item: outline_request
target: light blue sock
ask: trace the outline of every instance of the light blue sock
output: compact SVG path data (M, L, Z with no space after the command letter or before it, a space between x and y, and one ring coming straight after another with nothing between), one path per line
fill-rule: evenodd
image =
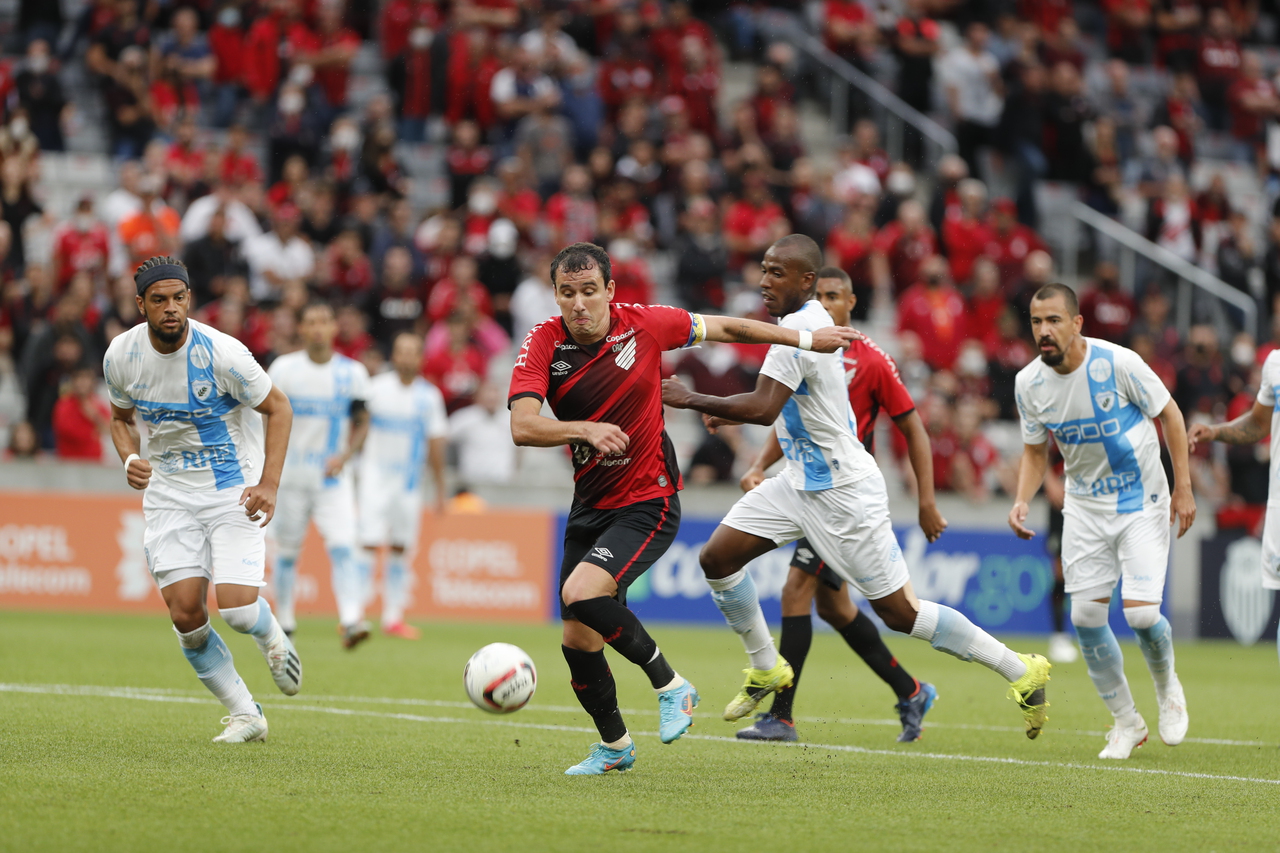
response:
M265 598L259 596L255 603L235 608L220 608L220 615L234 631L251 635L261 643L271 640L275 632L277 624L269 604Z
M376 553L363 548L356 550L354 558L364 603L368 605L373 600L375 592L374 585L374 568L376 560Z
M296 629L295 601L296 555L277 555L274 567L273 581L278 619L285 630L290 631Z
M192 666L201 682L216 696L233 715L243 714L256 715L257 711L251 694L236 672L231 653L209 622L200 628L185 634L175 629L185 656Z
M339 613L340 623L345 626L353 625L363 618L365 603L365 593L353 549L348 546L336 546L329 549L332 571L332 585Z
M1117 720L1123 723L1130 722L1137 712L1123 668L1123 656L1117 640L1109 624L1098 627L1076 626L1076 630L1087 669L1098 693Z
M965 662L975 661L998 673L1012 683L1025 675L1026 666L1013 651L977 626L961 613L949 607L922 599L910 636L926 640L934 649L947 653Z
M383 598L383 614L382 621L384 625L403 623L404 612L409 603L413 577L408 567L408 561L405 554L391 552L387 559Z
M1166 617L1161 615L1155 625L1148 628L1134 628L1138 643L1153 679L1158 694L1162 696L1165 689L1175 677L1174 654L1171 625Z
M749 572L745 568L728 577L717 579L708 578L707 581L712 590L712 599L725 617L728 624L740 636L753 668L767 670L776 666L778 656L759 603L757 589Z

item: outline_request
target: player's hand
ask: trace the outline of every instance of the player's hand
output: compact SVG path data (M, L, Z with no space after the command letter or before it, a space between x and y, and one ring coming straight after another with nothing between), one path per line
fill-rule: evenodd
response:
M919 524L926 536L929 543L936 542L948 526L948 522L941 515L936 505L922 505L919 509Z
M629 437L621 428L612 424L596 422L587 422L583 438L599 451L606 454L624 452L629 444Z
M830 326L813 331L812 351L823 353L832 353L844 348L851 342L855 340L864 340L865 336L860 332L849 327L841 326Z
M1015 503L1009 514L1008 523L1018 537L1025 540L1029 540L1033 538L1036 533L1024 526L1029 510L1028 503L1019 501Z
M740 479L740 487L744 492L748 492L759 486L766 478L765 472L758 468L750 468Z
M130 486L136 490L146 490L152 474L152 467L147 459L138 458L132 460L126 470L127 481Z
M329 459L326 463L324 469L324 478L335 478L341 473L347 461L346 457L340 454Z
M1174 489L1171 501L1171 509L1170 522L1171 526L1176 520L1179 524L1178 538L1182 537L1191 527L1196 517L1197 509L1191 488L1187 486Z
M243 492L239 504L245 507L246 513L250 520L257 521L262 518L260 527L265 527L273 516L276 505L277 489L274 485L261 482L254 486L246 488Z
M725 426L738 426L742 423L710 415L703 413L702 418L705 427L709 433L716 434L719 428Z
M662 401L666 405L682 409L687 408L691 393L689 389L675 376L662 381Z
M1202 441L1208 443L1213 441L1213 431L1210 425L1202 423L1194 423L1189 426L1187 432L1189 444L1189 452L1194 453L1196 449L1197 442Z

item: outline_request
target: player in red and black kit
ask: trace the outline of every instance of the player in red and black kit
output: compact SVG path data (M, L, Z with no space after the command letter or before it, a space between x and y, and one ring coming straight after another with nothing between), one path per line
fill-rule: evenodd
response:
M782 595L782 629L779 654L790 663L796 675L792 686L776 692L770 712L758 715L757 723L736 733L739 739L795 742L797 738L792 715L794 696L812 640L811 609L816 599L818 615L831 625L863 660L895 692L902 729L898 741L916 741L921 735L921 722L937 694L931 684L919 682L903 669L884 643L875 624L860 613L844 588L844 580L824 563L806 538L798 540ZM891 417L908 442L908 454L918 483L919 523L931 543L936 540L947 526L935 504L931 445L923 423L892 359L870 340L853 340L844 355L850 403L856 419L858 438L871 453L876 420L882 409ZM856 300L848 274L830 265L819 270L815 296L829 312L837 326L848 326ZM751 491L765 479L765 471L783 456L773 436L740 481L744 491Z
M636 616L625 605L626 589L665 552L674 539L680 516L680 476L673 448L665 432L661 394L661 353L707 341L781 344L832 353L858 335L852 329L832 327L809 333L744 319L701 315L670 307L611 303L615 290L608 253L592 243L575 243L560 252L551 264L551 277L562 314L531 329L516 359L509 395L512 437L518 446L572 446L576 491L566 526L560 584L563 649L576 695L597 726L601 739L584 761L566 771L570 775L596 775L633 766L636 750L617 706L615 682L602 650L605 644L642 669L659 695L660 739L669 744L687 731L699 697L693 686L673 670ZM544 400L556 418L540 415Z

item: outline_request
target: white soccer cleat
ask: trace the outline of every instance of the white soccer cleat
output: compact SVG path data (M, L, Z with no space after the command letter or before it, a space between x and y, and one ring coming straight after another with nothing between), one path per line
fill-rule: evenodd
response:
M1166 745L1175 746L1184 741L1189 725L1189 720L1183 688L1175 676L1172 684L1159 700L1159 720L1158 727L1160 738Z
M1128 759L1134 750L1146 742L1148 735L1148 728L1140 715L1136 726L1122 726L1117 723L1107 735L1107 746L1100 752L1098 757L1104 759Z
M1057 664L1067 664L1077 662L1079 655L1079 651L1077 645L1067 633L1061 632L1056 632L1051 635L1048 650L1048 657L1051 662Z
M224 717L221 721L226 727L223 733L212 739L214 743L242 743L258 741L265 742L267 738L268 726L260 704L254 703L258 713L254 715L243 714Z
M299 693L302 681L302 667L295 647L291 640L283 630L277 630L270 641L258 641L258 646L268 665L274 681L283 694L291 696Z

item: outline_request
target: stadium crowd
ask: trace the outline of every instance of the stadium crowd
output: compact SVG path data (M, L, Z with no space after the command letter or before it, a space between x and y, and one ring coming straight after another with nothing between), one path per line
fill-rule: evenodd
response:
M1086 333L1131 346L1161 375L1189 419L1232 417L1251 405L1261 361L1280 340L1273 300L1280 292L1280 218L1233 204L1220 170L1232 162L1269 197L1280 194L1276 58L1277 4L1244 0L848 0L711 3L692 0L388 0L380 5L332 0L93 0L72 18L55 3L25 0L0 74L0 432L8 456L101 460L108 411L97 385L105 345L137 321L132 268L151 254L175 253L190 267L198 319L241 339L264 364L296 348L295 311L316 296L338 306L339 351L381 371L395 334L415 328L427 337L422 372L441 389L453 418L460 480L510 480L518 457L484 450L506 442L504 393L515 346L532 325L557 312L546 267L556 249L586 239L609 249L620 301L668 300L692 309L760 316L754 285L762 250L790 231L811 235L853 280L856 322L887 317L897 339L886 341L933 437L936 487L979 500L1009 486L1018 449L1000 441L1015 418L1013 375L1036 355L1025 319L1030 295L1060 267L1038 227L1036 184L1055 181L1107 216L1141 203L1149 238L1256 299L1267 341L1207 313L1180 336L1173 319L1173 283L1148 269L1130 282L1102 251L1094 251L1080 286ZM801 98L823 89L801 51L770 36L780 15L817 28L828 48L954 129L959 151L935 161L911 131L895 163L863 99L851 99L854 121L832 158L811 156L801 129ZM65 210L46 210L41 152L65 151L78 120L63 75L78 64L100 99L119 187ZM1262 447L1204 451L1195 464L1200 493L1231 506L1266 502ZM763 352L720 344L689 352L673 364L698 390L721 394L752 386ZM754 451L732 432L702 444L691 467L696 481L734 479ZM438 157L445 180L436 206L417 207L411 156ZM752 62L754 92L730 105L720 95L728 62ZM385 85L357 99L353 82L361 52L376 53ZM30 257L25 236L33 224L54 229L50 251Z

